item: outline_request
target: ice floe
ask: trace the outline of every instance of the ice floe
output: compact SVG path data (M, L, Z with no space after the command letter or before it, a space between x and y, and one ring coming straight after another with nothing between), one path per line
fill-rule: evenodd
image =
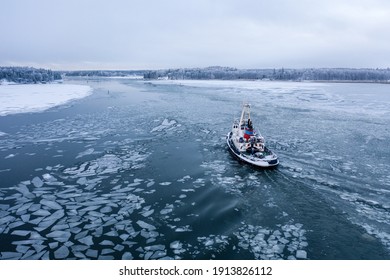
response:
M50 201L45 199L42 199L40 202L40 204L44 205L52 209L57 210L64 208L61 205L54 201Z
M70 252L68 248L65 246L61 246L60 248L54 251L54 255L55 259L63 259L67 258Z
M34 177L31 181L34 186L38 188L42 187L44 183L43 182L39 177Z
M140 220L136 222L141 228L146 229L150 231L152 231L156 229L156 227L147 223L143 221Z
M173 128L176 124L177 122L174 120L169 121L168 119L164 119L162 123L158 126L153 128L151 131L152 132L160 132L164 130L168 130Z
M91 87L82 85L58 84L32 84L30 85L4 85L0 87L0 116L19 113L34 112L40 112L48 109L52 107L64 104L71 100L83 98L93 93Z
M295 224L287 224L280 226L280 228L273 230L261 227L262 226L245 225L241 227L237 233L235 234L239 240L238 247L251 251L256 259L285 259L294 257L307 259L307 253L302 249L308 245L304 236L306 231L302 228L302 224L297 223Z
M133 259L133 255L129 252L125 252L122 256L122 260L132 260Z
M95 150L93 149L95 148L90 148L84 151L79 153L76 157L76 159L89 155L93 154Z

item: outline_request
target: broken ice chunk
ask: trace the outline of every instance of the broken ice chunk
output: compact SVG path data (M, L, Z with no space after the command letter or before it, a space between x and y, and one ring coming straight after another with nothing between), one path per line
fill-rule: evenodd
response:
M98 244L102 245L113 246L115 245L112 241L108 240L104 240Z
M44 199L43 198L40 202L40 204L44 205L50 208L55 210L59 210L62 209L62 206L57 203L57 202Z
M73 252L73 253L76 258L82 259L86 259L86 257L83 253L79 252L75 251L77 252Z
M176 228L175 231L176 232L188 232L192 231L192 230L189 225L187 225L185 226Z
M174 241L170 243L170 248L173 249L178 249L182 247L181 243L179 242L181 241Z
M296 258L302 259L306 259L307 257L307 252L304 250L297 250L296 254Z
M119 244L118 244L113 248L118 251L122 251L124 248L124 246Z
M16 250L17 252L22 253L23 253L23 254L27 252L30 248L29 246L21 245L17 245Z
M8 215L9 216L6 216L2 218L0 218L0 225L4 225L10 222L13 222L16 218L12 216Z
M84 185L87 184L88 181L86 177L82 177L80 178L75 182L80 185Z
M42 258L43 260L43 257L42 257L45 253L49 253L46 251L37 252L36 255L35 253L34 255L32 250L31 254L28 254L24 255L22 259L33 260L38 260ZM48 256L47 259L49 259Z
M17 189L16 190L21 193L22 193L24 197L31 199L32 199L36 196L35 195L31 193L27 186L24 184L19 184ZM23 211L21 210L20 210L18 211Z
M101 252L102 255L112 254L110 253L116 252L114 250L105 248L105 250L104 248Z
M2 259L6 260L7 259L20 259L22 257L22 253L16 252L2 252L1 255Z
M158 126L153 128L151 131L152 132L156 132L156 131L160 132L164 130L165 129L171 128L170 129L176 124L176 121L174 120L169 121L168 119L164 119L162 123Z
M69 253L69 249L65 246L61 246L60 248L55 251L54 250L54 255L55 259L66 259L64 258L68 257Z
M32 182L34 186L38 188L42 187L44 183L43 182L39 177L34 177L31 182Z
M49 243L49 245L50 249L54 249L54 248L58 247L59 243L57 242L53 242Z
M175 207L171 204L172 205L166 205L166 207L160 211L160 214L165 215L173 211L173 207Z
M67 231L53 231L46 235L47 237L55 239L55 240L60 242L64 242L68 241L71 235L71 233Z
M31 231L23 230L16 230L14 231L10 234L15 235L22 236L26 236L31 233Z
M48 216L52 214L49 212L49 211L41 209L39 209L31 214L34 214L32 215L39 216Z
M23 215L21 217L22 221L26 223L29 222L30 216L32 215L28 214Z
M76 158L77 159L87 155L91 155L94 151L94 149L92 148L90 148L84 151L79 153Z
M93 245L93 243L92 236L87 236L78 240L79 242L89 246Z
M132 254L129 252L125 252L122 256L122 260L132 260L133 258Z
M28 203L27 203L19 207L17 211L16 209L16 215L20 215L24 213L24 211L25 211L33 205L33 204L34 203L30 202Z
M97 258L98 254L98 251L96 250L88 249L85 254L87 256L93 258Z
M147 217L153 214L154 212L153 208L152 210L147 211L142 213L142 216Z
M100 210L101 213L108 213L112 212L112 208L110 206L106 206L101 209Z
M37 253L41 252L42 250L46 248L46 246L44 245L37 244L33 244L33 246Z
M151 231L156 229L156 227L140 220L138 221L137 222L137 223L140 227L148 230Z
M279 245L274 245L272 248L272 249L274 252L274 253L278 254L282 254L284 250L285 246L286 245L277 244Z
M155 183L154 181L149 181L151 182L148 182L146 186L149 187L153 186Z

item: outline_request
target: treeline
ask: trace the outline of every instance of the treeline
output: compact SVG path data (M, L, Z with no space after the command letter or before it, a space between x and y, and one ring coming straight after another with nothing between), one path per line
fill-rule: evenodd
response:
M38 69L30 67L0 67L0 81L4 80L8 82L20 83L24 84L29 83L45 83L50 82L61 79L61 75L60 72L53 71L48 69Z
M144 79L166 79L179 80L183 79L204 80L269 80L292 81L338 81L375 82L390 83L390 68L382 69L375 69L331 68L317 68L295 69L242 69L214 66L205 68L186 68L174 69L152 70L97 70L75 71L54 71L46 69L38 69L30 67L0 67L0 81L5 80L9 82L22 83L43 83L50 82L61 79L62 75L72 77L126 77L143 76Z
M269 80L292 81L351 81L374 82L390 82L390 69L362 69L340 68L318 68L296 69L241 69L226 67L209 67L205 68L173 69L151 71L147 71L143 74L145 79L188 79L211 80L215 79L230 80L248 79L251 80Z
M81 70L79 71L62 71L64 72L61 72L67 76L74 77L117 77L138 76L143 76L146 71L144 70Z

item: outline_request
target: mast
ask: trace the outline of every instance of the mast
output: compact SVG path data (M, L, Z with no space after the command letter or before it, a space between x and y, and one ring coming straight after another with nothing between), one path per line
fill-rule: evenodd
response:
M240 125L245 124L244 122L245 120L250 119L250 104L248 103L244 103L243 106L243 108L240 120ZM245 116L247 113L247 118L245 118Z

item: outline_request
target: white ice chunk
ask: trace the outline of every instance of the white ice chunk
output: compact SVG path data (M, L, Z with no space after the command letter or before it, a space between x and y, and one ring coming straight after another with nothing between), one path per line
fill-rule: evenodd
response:
M307 257L307 252L304 250L297 250L296 254L296 258L302 259L306 259Z
M18 227L25 224L23 223L25 222L19 221L15 221L17 222L14 222L8 225L8 226L10 229Z
M137 222L137 223L140 227L148 230L151 231L156 229L156 227L140 220L138 221Z
M66 259L64 258L68 257L69 253L69 249L65 246L61 246L60 248L55 251L54 250L54 255L55 259Z
M71 235L71 233L67 231L53 231L46 235L47 237L52 238L60 242L64 242L68 241Z
M146 186L149 187L153 186L155 183L154 181L150 181L152 182L148 182Z
M115 245L112 241L108 240L104 240L98 244L108 246L114 246Z
M110 206L106 206L101 209L100 210L101 213L108 213L112 212L112 208Z
M21 245L17 245L16 250L17 252L25 254L30 248L29 246Z
M274 253L278 254L282 254L284 250L285 246L286 245L282 245L279 244L275 245L272 247L272 249L274 252Z
M103 255L112 254L110 253L116 252L112 249L110 249L106 248L102 250L101 253Z
M154 259L158 259L166 256L166 251L157 251L149 258Z
M180 241L175 241L171 243L170 244L170 248L173 249L179 249L183 246L182 245Z
M10 215L0 218L0 225L4 225L15 220L16 218Z
M55 210L59 210L62 209L62 206L57 203L57 202L44 199L43 198L40 202L40 204L44 205L50 208Z
M86 177L82 177L80 178L75 182L80 185L84 185L87 184L88 181Z
M142 213L142 215L145 217L147 217L153 214L154 213L154 209L152 209L150 210Z
M43 182L39 177L34 177L31 182L32 182L34 186L38 188L42 187L44 183Z
M50 244L49 242L49 247L50 249L54 249L54 248L58 247L59 243L57 242L51 242Z
M96 250L88 249L85 254L87 256L93 258L97 258L98 254L98 251Z
M38 210L32 213L32 215L41 216L48 216L52 214L48 211L43 209L38 209Z
M133 258L132 254L129 252L125 252L122 256L122 260L132 260Z
M31 202L32 203L27 203L21 206L17 209L16 214L19 215L25 211L26 210L30 208L33 203Z
M125 247L123 245L119 244L118 244L113 248L117 251L122 251Z
M94 149L92 148L90 148L86 150L82 152L81 152L77 155L76 159L79 158L80 158L87 155L91 155L94 151Z
M26 236L31 233L31 231L25 230L16 230L14 231L10 234L15 235L22 236Z
M90 246L94 244L92 238L92 236L87 236L85 237L77 240L79 241L79 242L84 244Z
M37 253L41 252L41 251L47 247L47 246L39 244L34 244L33 246Z
M192 230L188 224L187 226L179 227L175 229L175 232L188 232L192 231Z
M176 121L174 120L169 121L168 119L164 119L162 123L158 126L152 129L151 132L162 131L165 129L167 129L171 127L176 124Z
M1 255L2 259L20 259L22 257L22 253L16 252L1 252Z

